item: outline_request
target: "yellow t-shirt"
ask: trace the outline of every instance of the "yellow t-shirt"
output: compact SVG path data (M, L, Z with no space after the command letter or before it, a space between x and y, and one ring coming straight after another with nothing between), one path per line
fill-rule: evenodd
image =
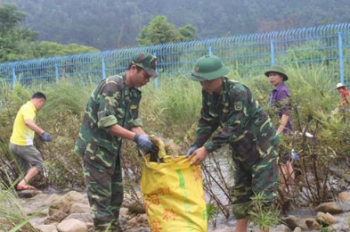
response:
M12 135L9 141L13 144L22 146L29 145L33 145L33 141L35 132L28 127L26 125L24 120L29 119L35 122L36 110L36 109L31 101L28 101L26 104L22 105L22 106L18 112L14 122Z

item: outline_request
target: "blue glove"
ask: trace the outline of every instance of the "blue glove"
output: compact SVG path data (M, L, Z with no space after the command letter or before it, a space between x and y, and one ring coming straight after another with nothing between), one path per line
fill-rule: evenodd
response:
M40 137L41 141L47 142L51 142L52 140L52 139L49 133L47 132L45 132L41 134Z
M299 154L298 154L293 148L291 152L292 156L292 160L299 160L300 158Z
M198 149L198 147L197 146L193 146L191 147L190 147L186 154L186 157L189 157L194 151Z
M147 152L154 146L153 142L151 141L147 135L143 134L136 134L134 138L134 140L139 148L144 151Z

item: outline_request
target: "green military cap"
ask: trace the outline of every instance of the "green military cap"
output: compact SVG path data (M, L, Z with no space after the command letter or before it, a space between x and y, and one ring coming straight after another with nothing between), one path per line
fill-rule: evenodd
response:
M154 56L150 54L147 54L141 53L133 57L132 62L134 64L139 67L143 68L146 72L146 73L152 77L157 77L157 74L155 70L157 65L157 58Z
M286 81L288 80L288 76L287 76L285 71L283 67L276 65L271 66L266 72L265 70L265 75L268 77L270 73L277 73L282 75L283 76L283 80Z
M211 55L207 55L202 57L197 60L193 71L192 74L191 79L195 81L200 81L213 80L226 75L229 71L229 70L222 62L217 56Z

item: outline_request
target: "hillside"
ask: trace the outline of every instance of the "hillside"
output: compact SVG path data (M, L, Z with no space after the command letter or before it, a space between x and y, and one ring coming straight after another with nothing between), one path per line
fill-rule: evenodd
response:
M350 22L350 0L270 0L266 1L256 0L222 0L218 1L200 0L179 0L175 1L165 0L149 0L145 1L137 0L91 0L87 1L75 0L8 0L8 2L17 4L18 8L27 14L26 21L27 26L39 33L39 39L63 43L76 43L95 47L101 49L114 49L124 47L137 46L136 38L140 30L149 23L151 19L158 15L164 15L168 17L168 21L178 26L182 26L190 23L198 29L197 33L198 39L262 32L300 27L316 26L326 24ZM7 1L0 1L0 5Z

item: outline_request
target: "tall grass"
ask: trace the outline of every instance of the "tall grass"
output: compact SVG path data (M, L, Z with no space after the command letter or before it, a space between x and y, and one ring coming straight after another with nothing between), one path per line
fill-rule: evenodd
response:
M30 218L28 218L14 189L14 187L17 182L13 182L12 186L6 187L0 180L0 204L1 208L0 213L0 231L9 231L13 232L17 231L22 232L20 231L27 232L34 232L38 231L29 223Z
M293 201L296 207L306 203L311 205L331 199L333 191L340 191L345 188L347 172L337 173L333 166L337 165L342 170L349 170L350 161L347 155L350 153L349 126L347 113L331 114L332 110L337 107L341 97L334 89L335 84L327 75L327 67L320 65L305 67L286 67L289 79L286 83L291 90L293 102L293 108L292 112L295 131L300 131L296 135L282 138L281 148L288 149L294 148L302 158L295 162L303 175L296 180L295 187L302 190L301 194L290 196L284 196L283 200L290 197ZM81 167L81 161L73 153L74 144L77 137L85 106L92 90L96 85L77 81L73 83L62 80L59 85L43 86L32 86L28 88L18 85L13 89L8 86L2 86L0 94L1 103L0 116L0 139L7 145L11 134L14 118L20 106L28 100L35 91L41 90L47 95L48 101L42 111L38 113L37 123L51 134L54 139L52 143L43 144L36 139L35 144L41 152L45 160L46 176L43 184L61 188L66 187L83 186L84 182ZM182 149L183 154L194 139L196 123L200 116L201 98L201 86L184 75L159 78L159 86L157 91L152 83L142 88L143 96L140 108L140 113L147 133L159 135L163 137L173 139ZM249 86L254 95L276 124L278 119L268 108L268 96L273 87L269 83L267 78L263 74L242 79L236 70L227 75L232 79L240 81ZM136 149L132 142L126 142L123 157L123 167L126 178L126 182L140 179L140 167ZM226 196L230 195L230 183L221 183ZM313 139L305 138L304 130L315 135ZM221 182L229 179L228 175L219 173ZM338 180L336 185L330 184L332 179Z

